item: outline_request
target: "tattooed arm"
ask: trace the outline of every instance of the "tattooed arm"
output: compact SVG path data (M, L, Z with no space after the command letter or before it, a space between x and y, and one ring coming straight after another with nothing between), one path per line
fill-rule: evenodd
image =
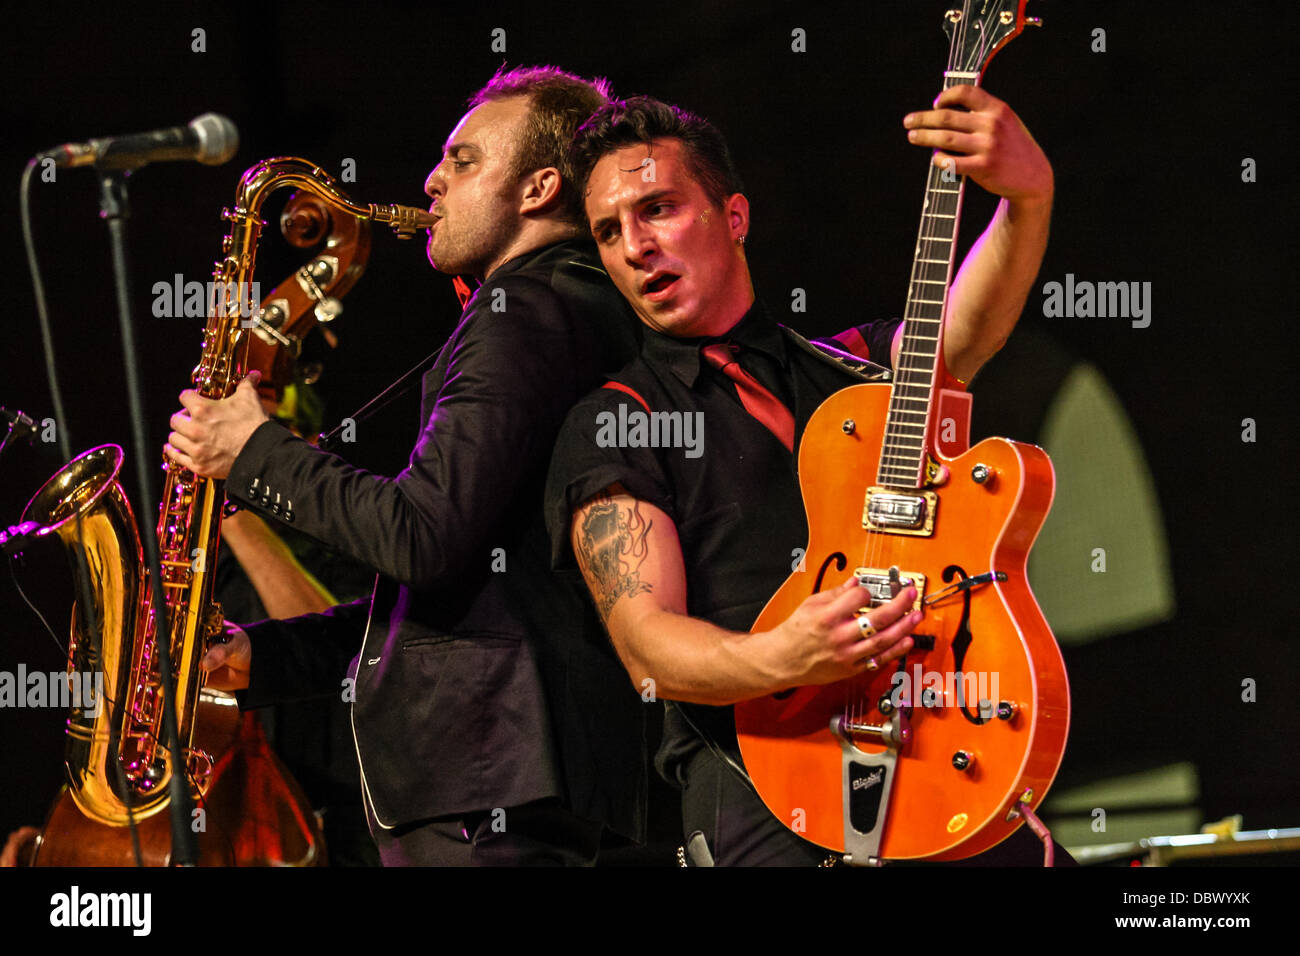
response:
M618 654L638 690L648 678L660 698L723 706L803 684L830 683L862 672L865 659L874 654L882 664L912 647L906 636L919 618L902 613L915 596L908 588L892 602L871 612L878 634L864 640L854 618L862 599L853 578L837 588L811 596L782 624L769 632L736 633L687 615L687 584L681 547L673 521L659 508L632 497L618 484L587 502L574 513L570 531L574 554Z

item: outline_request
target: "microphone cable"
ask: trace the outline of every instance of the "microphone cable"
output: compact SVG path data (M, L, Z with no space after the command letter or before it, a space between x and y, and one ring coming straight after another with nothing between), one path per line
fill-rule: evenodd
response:
M62 392L57 373L53 338L44 285L37 258L30 214L30 187L32 175L38 163L33 157L26 165L20 181L20 219L29 270L31 274L47 375L55 417L56 437L64 465L72 460L71 444L66 423ZM96 659L103 661L100 620L86 574L75 574L80 590L77 602L82 618L82 625ZM119 759L113 757L112 762L127 811L133 851L137 867L144 867L142 853L128 785ZM79 547L73 561L85 561L84 530L79 509L74 511ZM119 740L115 731L111 745L116 755ZM115 708L121 702L113 701Z

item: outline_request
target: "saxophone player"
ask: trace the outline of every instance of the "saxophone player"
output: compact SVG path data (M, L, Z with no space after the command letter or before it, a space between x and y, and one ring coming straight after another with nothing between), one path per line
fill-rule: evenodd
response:
M633 357L638 326L604 273L587 233L566 150L575 129L609 97L604 80L586 81L549 66L500 72L474 96L424 185L437 221L429 228L428 257L435 270L482 282L423 382L422 421L407 468L392 478L366 473L302 441L265 417L251 375L229 399L211 402L188 390L171 422L168 455L200 475L227 478L227 495L248 509L300 530L365 563L380 575L373 598L285 621L268 621L237 630L204 658L210 684L238 691L243 708L326 691L350 698L366 814L385 865L591 864L605 829L636 840L645 826L642 702L627 682L576 582L550 573L541 503L546 467L556 434L570 405Z

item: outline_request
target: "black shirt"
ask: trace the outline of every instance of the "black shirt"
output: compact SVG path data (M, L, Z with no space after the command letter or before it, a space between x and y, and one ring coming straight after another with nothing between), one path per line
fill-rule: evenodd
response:
M688 613L730 630L748 631L768 600L798 564L809 535L796 473L795 456L743 407L733 382L701 357L701 346L724 340L740 345L739 364L792 409L797 441L812 414L833 391L863 382L863 376L776 323L757 302L727 336L707 339L679 339L646 329L640 356L612 380L639 395L651 412L683 413L680 447L631 447L643 438L620 424L611 432L610 423L633 422L646 411L629 391L602 387L574 407L561 430L548 478L546 513L557 568L572 565L569 531L572 511L612 485L620 482L632 495L663 510L676 523L686 571ZM738 759L732 708L676 704L668 710L658 765L671 781L679 764L702 745L682 715ZM892 338L900 319L869 323L858 328L873 358L888 363Z

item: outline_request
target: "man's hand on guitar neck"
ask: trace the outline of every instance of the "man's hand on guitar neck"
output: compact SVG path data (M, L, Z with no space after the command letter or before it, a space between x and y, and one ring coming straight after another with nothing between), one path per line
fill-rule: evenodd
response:
M854 579L807 598L788 619L769 632L747 633L729 631L687 614L684 562L676 526L662 510L614 488L608 494L593 498L575 512L571 524L571 540L578 564L619 656L639 691L651 680L658 698L722 706L803 685L830 683L864 673L872 660L881 668L913 647L909 635L921 620L921 612L908 612L917 595L910 587L866 616L871 632L860 625L858 610L868 603L867 594Z
M1002 199L989 225L969 251L950 290L942 351L948 371L966 383L1006 342L1022 312L1046 248L1055 180L1048 159L1010 106L979 87L961 84L944 91L935 101L934 109L908 114L903 122L914 145L935 149L931 162L940 167L952 167L955 176L966 176Z
M909 141L916 145L935 149L932 163L941 168L952 167L955 176L967 176L986 190L1019 205L1050 204L1054 190L1054 177L1047 157L1014 111L1004 102L978 87L961 83L944 91L935 101L933 109L909 114L903 119Z

